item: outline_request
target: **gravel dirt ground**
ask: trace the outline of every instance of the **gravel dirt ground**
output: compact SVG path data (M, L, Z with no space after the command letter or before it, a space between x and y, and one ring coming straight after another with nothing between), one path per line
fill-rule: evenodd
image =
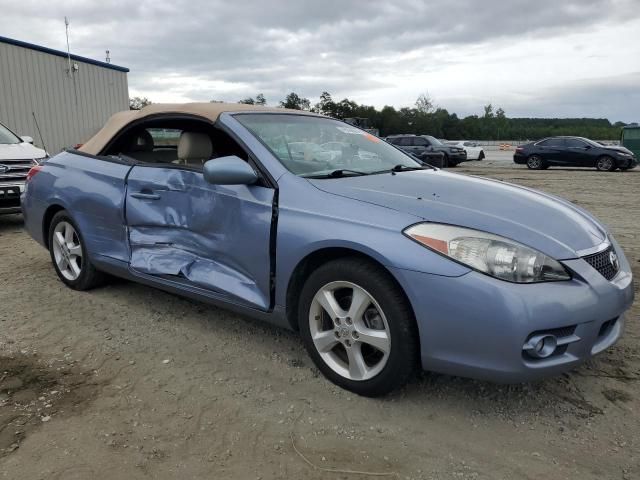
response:
M85 294L65 288L50 265L49 254L24 233L21 216L0 216L0 479L190 478L269 479L273 478L350 479L375 477L423 479L640 479L640 333L638 301L629 314L625 335L617 345L571 373L533 384L507 386L424 373L401 391L382 399L360 398L333 386L320 376L307 357L297 336L221 310L119 279ZM591 211L612 228L632 264L636 278L640 278L640 171L606 173L558 169L538 171L485 160L458 167L460 173L488 176L541 189L565 197Z

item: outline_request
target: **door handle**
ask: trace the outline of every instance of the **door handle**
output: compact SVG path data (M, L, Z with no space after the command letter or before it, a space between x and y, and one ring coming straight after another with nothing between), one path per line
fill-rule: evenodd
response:
M158 200L161 198L159 194L149 193L138 192L130 194L133 198L149 200Z

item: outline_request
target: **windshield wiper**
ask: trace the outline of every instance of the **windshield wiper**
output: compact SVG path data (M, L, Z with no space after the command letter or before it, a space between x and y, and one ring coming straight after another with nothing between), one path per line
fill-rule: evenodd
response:
M402 164L397 164L391 168L373 172L374 174L381 173L391 172L392 173L409 171L418 170L422 170L426 168L427 167L417 166L409 166ZM428 166L432 168L434 167Z
M416 170L421 170L425 168L421 166L409 166L401 164L399 164L394 166L391 170L394 172L398 172Z
M351 174L360 176L363 175L367 175L370 173L355 170L345 169L337 169L325 174L320 174L300 175L307 178L339 178L345 176L345 174Z

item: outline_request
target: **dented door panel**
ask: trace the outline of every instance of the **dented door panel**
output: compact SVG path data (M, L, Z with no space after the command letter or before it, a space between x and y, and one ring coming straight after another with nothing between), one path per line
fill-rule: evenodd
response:
M131 171L127 183L126 214L131 252L130 268L139 273L162 276L173 276L177 280L230 297L239 302L265 310L270 307L270 236L273 195L274 191L267 187L236 185L230 186L212 185L206 182L200 172L175 168L148 166L136 166Z

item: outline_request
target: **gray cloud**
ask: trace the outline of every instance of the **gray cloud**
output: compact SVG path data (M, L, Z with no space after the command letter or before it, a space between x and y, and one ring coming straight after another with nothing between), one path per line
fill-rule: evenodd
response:
M131 89L141 93L169 91L181 98L234 100L263 91L272 104L292 90L314 98L324 89L339 97L372 98L379 104L389 103L384 96L414 74L427 75L455 62L450 59L454 53L469 51L482 55L482 48L492 49L495 44L526 43L541 37L562 39L567 33L587 31L606 25L618 25L639 19L633 0L549 0L500 2L496 0L436 0L425 2L417 0L379 1L258 1L198 0L194 1L160 0L95 2L78 0L69 2L22 1L17 7L3 7L0 29L5 35L57 48L64 48L63 15L70 16L72 50L76 53L100 59L108 47L114 63L132 68L129 77ZM580 96L573 96L575 102L562 101L560 112L573 112L580 107ZM580 87L585 94L611 90L606 83ZM538 99L531 95L532 101L513 105L524 110L540 106ZM460 97L451 101L462 110L473 108ZM579 44L574 50L579 54L585 47ZM622 107L617 115L627 115Z

